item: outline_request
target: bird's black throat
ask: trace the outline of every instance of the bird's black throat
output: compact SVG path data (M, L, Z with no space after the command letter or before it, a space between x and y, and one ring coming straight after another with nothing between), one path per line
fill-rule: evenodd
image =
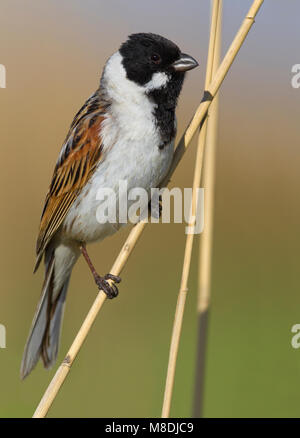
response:
M154 111L154 116L161 135L162 141L160 148L161 149L168 144L174 139L176 134L175 113L177 102L184 80L184 73L173 73L172 77L165 87L153 90L148 93L148 97L156 104Z

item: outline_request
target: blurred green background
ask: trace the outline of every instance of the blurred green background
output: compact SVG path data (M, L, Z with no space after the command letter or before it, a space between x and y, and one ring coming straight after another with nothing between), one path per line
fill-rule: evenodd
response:
M208 417L300 416L300 351L291 347L291 327L300 321L299 270L299 197L300 193L299 114L300 90L291 87L291 66L299 62L299 23L300 5L298 1L266 0L244 45L223 85L221 93L216 197L212 303L209 325L204 412ZM41 289L43 269L33 276L35 242L41 209L57 156L73 116L88 96L96 89L104 62L132 32L149 31L161 34L175 41L182 49L199 59L200 67L188 75L178 107L179 136L190 119L202 96L207 52L210 9L209 0L184 2L177 0L156 1L44 0L2 0L0 19L0 62L7 68L7 89L0 89L1 169L1 253L0 322L7 328L7 349L0 349L0 417L30 417L56 369L46 372L40 364L24 383L19 380L19 367L25 342ZM49 414L58 417L151 417L160 415L171 331L181 273L185 237L183 225L163 225L148 226L122 275L123 279L118 300L106 303ZM195 246L171 415L180 417L191 416L192 408L196 333L197 237ZM62 360L95 296L96 290L86 266L81 259L73 271L66 310L58 362ZM252 1L224 0L223 54L229 45ZM100 272L107 273L130 229L125 229L117 235L91 247L90 252ZM195 143L183 159L172 181L173 186L191 187L195 150Z

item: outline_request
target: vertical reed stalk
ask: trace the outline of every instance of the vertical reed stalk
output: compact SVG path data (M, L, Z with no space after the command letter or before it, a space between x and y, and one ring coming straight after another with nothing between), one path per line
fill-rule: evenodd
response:
M188 234L186 242L181 282L174 319L169 356L167 375L165 387L162 411L162 418L169 418L174 384L176 365L182 326L183 317L187 292L187 286L193 242L193 235ZM254 1L239 30L224 58L214 77L206 89L204 104L208 99L212 100L219 88L254 22L255 17L264 0L254 0ZM207 117L202 126L199 138L193 188L200 184L202 156L205 139L206 123ZM196 194L193 190L192 215L195 211ZM210 45L214 44L215 38L210 35ZM216 24L211 23L211 31L216 30ZM210 68L207 65L207 76L212 68L212 63ZM208 56L208 63L211 62L212 54ZM215 16L213 11L212 19L213 21ZM193 226L195 221L191 222L190 226ZM194 124L192 120L190 127ZM182 145L179 144L178 149Z
M163 418L169 417L171 404L172 395L174 384L176 364L180 339L186 298L188 290L187 286L189 275L194 237L194 233L187 234L182 274L175 315L172 335L170 349L169 358L162 413ZM194 227L197 213L197 190L200 185L203 160L203 154L206 136L208 122L208 118L206 118L200 130L198 140L196 160L193 183L193 192L191 216L189 222L189 228ZM214 0L213 4L211 20L208 55L206 71L205 90L208 86L212 78L212 74L216 41L219 10L219 0Z
M203 176L202 185L205 190L205 199L204 220L205 226L199 240L198 292L197 315L197 322L198 326L197 333L198 338L197 341L196 364L194 395L193 417L201 417L203 409L204 375L205 358L207 339L207 332L211 286L211 271L213 231L214 197L216 149L217 135L219 96L217 94L208 112L207 133L206 138L203 169ZM218 1L214 0L215 7L218 8L218 17L216 31L215 45L213 54L212 67L209 78L207 78L206 87L212 79L219 65L220 59L221 43L222 11L222 0Z

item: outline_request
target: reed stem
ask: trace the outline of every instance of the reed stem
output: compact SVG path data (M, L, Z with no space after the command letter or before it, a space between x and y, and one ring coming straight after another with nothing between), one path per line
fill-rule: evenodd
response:
M197 340L196 363L193 413L193 417L201 417L203 410L204 378L204 373L206 358L205 356L206 352L208 323L211 283L211 272L212 252L213 230L214 195L216 150L217 136L218 116L219 96L217 94L209 109L203 168L203 176L202 185L205 191L205 202L204 219L205 227L199 239L199 256L198 279L197 325ZM222 8L222 0L218 0L218 18L215 43L210 80L212 79L219 65L220 58L221 44Z
M162 412L162 417L167 418L169 417L175 378L175 374L179 345L182 328L182 324L188 287L188 283L194 238L195 234L191 232L187 235L185 248L181 283L177 303L174 320L170 349L168 366L163 405ZM189 222L189 228L192 229L195 225L197 210L197 190L200 186L203 161L203 154L205 143L208 121L208 116L204 121L199 133L193 183L193 191L191 215ZM219 21L219 0L214 0L212 10L210 32L208 54L206 71L205 88L209 86L212 78L212 74L217 34L217 28Z

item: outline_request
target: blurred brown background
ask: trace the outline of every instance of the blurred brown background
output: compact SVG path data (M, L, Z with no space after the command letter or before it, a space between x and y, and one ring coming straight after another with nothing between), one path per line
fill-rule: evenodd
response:
M299 62L299 2L274 0L265 2L247 39L222 88L218 155L213 280L213 298L209 330L204 416L299 416L300 394L300 351L291 347L291 327L300 321L299 272L299 197L300 193L299 116L300 90L291 87L291 66ZM188 75L178 108L179 136L190 119L202 96L208 38L210 1L153 1L47 0L2 0L0 20L0 62L7 68L7 89L0 89L1 177L1 255L0 322L7 328L7 349L0 349L0 417L31 416L55 370L47 373L40 365L24 383L19 380L19 368L24 345L40 292L43 274L42 269L33 277L35 242L41 209L57 156L72 118L83 102L97 87L103 64L130 32L145 31L159 33L175 41L182 49L198 59L201 67ZM186 225L164 225L149 225L124 271L119 298L105 305L48 416L71 416L148 417L160 415L170 336L181 272ZM196 322L196 275L198 239L196 239L191 278L177 370L172 416L190 416L195 362ZM80 260L73 272L66 310L58 363L62 360L95 296L96 290L86 265ZM223 52L227 49L252 1L224 0ZM125 229L117 235L91 247L90 251L101 273L108 272L129 230ZM191 187L195 144L184 158L173 180L174 186Z

